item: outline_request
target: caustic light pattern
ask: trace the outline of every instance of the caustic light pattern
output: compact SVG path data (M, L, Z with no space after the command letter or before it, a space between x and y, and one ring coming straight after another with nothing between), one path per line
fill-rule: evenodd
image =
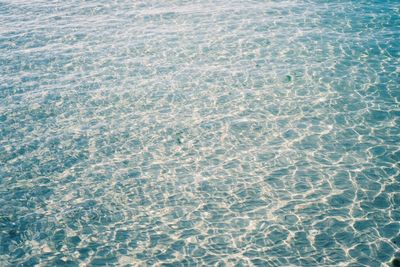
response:
M0 266L374 266L399 265L400 227L400 29L400 3L396 1L209 0L135 1L121 0L111 1L1 0L0 5Z

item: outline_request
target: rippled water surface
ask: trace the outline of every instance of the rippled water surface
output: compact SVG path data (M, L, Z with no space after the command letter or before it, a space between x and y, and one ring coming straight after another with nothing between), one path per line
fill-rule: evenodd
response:
M385 266L400 254L400 1L260 1L238 0L193 1L179 0L166 1L90 0L86 1L0 0L0 266L152 266Z

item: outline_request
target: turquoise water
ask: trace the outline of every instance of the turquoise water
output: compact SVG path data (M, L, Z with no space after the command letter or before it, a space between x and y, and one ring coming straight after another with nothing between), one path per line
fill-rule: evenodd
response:
M387 266L400 252L400 1L241 1L237 0L193 1L178 0L166 1L113 1L91 0L50 1L0 0L0 266L376 266Z

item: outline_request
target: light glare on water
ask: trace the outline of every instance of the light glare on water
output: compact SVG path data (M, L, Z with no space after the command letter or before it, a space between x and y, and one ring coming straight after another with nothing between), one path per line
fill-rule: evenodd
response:
M398 1L184 1L101 1L46 1L2 0L0 4L0 266L7 266L196 266L383 266L400 256L400 130L399 45L400 5Z

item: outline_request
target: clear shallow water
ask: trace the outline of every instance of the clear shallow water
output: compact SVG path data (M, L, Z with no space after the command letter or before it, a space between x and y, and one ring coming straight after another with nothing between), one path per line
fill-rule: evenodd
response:
M193 266L382 266L399 256L400 236L400 175L399 1L178 1L3 1L0 6L0 266L87 266L118 265Z

